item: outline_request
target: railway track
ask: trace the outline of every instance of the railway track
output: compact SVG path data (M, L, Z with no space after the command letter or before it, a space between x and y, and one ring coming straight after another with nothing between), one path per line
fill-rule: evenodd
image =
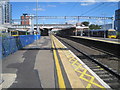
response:
M101 52L98 50L92 48L92 50L90 47L82 45L81 44L71 40L65 38L59 37L57 35L57 38L73 52L78 57L91 69L104 81L113 89L116 90L120 90L119 87L120 89L120 78L119 80L120 76L119 71L117 71L117 69L118 68L119 70L119 65L118 65L117 68L115 68L113 68L117 66L113 65L114 66L109 65L111 66L108 65L111 64L111 63L109 60L108 62L106 61L111 59L116 61L113 62L112 60L112 65L113 64L115 64L117 63L115 62L120 60L114 56Z

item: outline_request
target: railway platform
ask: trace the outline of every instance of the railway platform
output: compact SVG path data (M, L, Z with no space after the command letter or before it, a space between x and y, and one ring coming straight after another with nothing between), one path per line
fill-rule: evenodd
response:
M119 39L114 39L106 38L92 37L86 37L82 36L84 37L78 36L70 36L69 39L73 40L79 43L81 43L85 45L87 45L91 47L96 48L103 51L104 52L115 56L120 57L119 48L120 50L120 43Z
M109 43L116 44L120 44L120 40L118 39L105 38L97 37L92 37L80 36L72 36L70 37L76 38L80 38L87 39L91 40L104 42Z
M3 59L2 66L2 76L3 82L0 86L2 87L0 88L95 88L106 89L111 88L105 82L84 63L72 52L58 40L55 36L51 35L52 36L47 36L41 37L41 39L29 45L9 56Z

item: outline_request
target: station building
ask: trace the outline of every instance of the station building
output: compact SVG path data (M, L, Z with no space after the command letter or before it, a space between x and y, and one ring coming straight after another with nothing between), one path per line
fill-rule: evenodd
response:
M115 11L115 29L120 32L120 2L118 2L118 10Z

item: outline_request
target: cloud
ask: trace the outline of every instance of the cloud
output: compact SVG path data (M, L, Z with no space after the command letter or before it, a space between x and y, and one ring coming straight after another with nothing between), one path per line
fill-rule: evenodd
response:
M120 0L38 0L38 2L118 2ZM9 0L12 2L36 2L36 0Z
M82 2L116 2L120 1L120 0L82 0Z
M59 2L59 4L67 4L67 2Z
M107 0L105 1L111 2L120 1L118 0Z
M56 7L56 5L47 5L47 7Z
M103 20L99 20L94 23L100 24L104 24L104 21Z
M67 23L73 24L77 22L77 20L68 20Z
M95 4L95 2L83 2L79 5L84 6L86 6Z
M83 6L87 6L89 4L85 3L82 3L79 5Z
M48 7L56 7L56 5L49 5L45 6L40 6L38 7L38 11L45 11L47 10L43 8ZM36 11L36 8L33 8L33 11Z
M90 24L94 24L101 25L107 24L111 24L113 22L108 21L104 22L104 20L102 20L98 19L100 20L91 21Z
M41 11L45 11L45 9L41 8L37 8L39 9L34 8L33 11L37 11L35 10Z
M98 0L82 0L82 2L96 2Z

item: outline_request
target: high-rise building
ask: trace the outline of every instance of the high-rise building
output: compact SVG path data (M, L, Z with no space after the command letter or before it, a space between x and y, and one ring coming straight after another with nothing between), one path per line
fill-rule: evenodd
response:
M118 2L118 10L115 11L115 29L120 32L120 2Z
M0 5L0 23L1 25L3 21L2 20L2 5Z
M120 0L118 3L118 7L120 10Z
M0 24L2 24L11 23L12 15L12 7L9 1L10 0L3 0L1 1L0 2L0 20L1 18Z

